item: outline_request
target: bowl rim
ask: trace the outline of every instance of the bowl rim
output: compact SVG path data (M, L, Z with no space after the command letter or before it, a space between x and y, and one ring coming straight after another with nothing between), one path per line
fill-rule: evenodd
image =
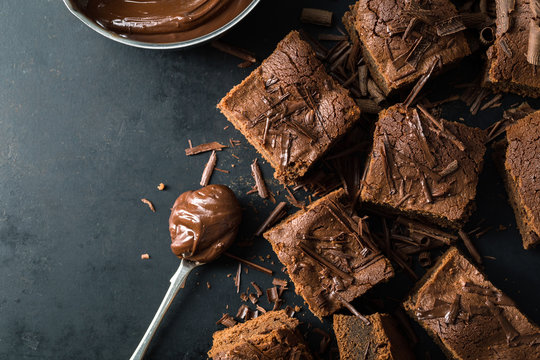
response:
M201 44L220 36L221 35L232 28L251 12L258 4L261 0L252 0L250 4L232 20L221 27L205 35L192 39L183 41L168 43L154 43L135 40L122 37L115 32L106 29L100 26L94 21L81 12L75 4L76 0L62 0L70 12L81 21L90 28L105 37L112 40L129 46L146 49L157 49L161 50L186 48Z

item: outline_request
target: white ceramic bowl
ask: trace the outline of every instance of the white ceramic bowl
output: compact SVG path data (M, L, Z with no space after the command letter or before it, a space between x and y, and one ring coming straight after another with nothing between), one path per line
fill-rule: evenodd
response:
M220 28L200 37L184 41L165 43L158 43L139 41L119 36L116 32L106 29L100 26L82 12L80 10L77 4L77 0L63 0L69 11L90 28L102 35L117 42L131 46L140 48L153 49L177 49L190 47L201 44L210 40L218 37L233 27L238 23L257 6L260 0L254 0L239 14L232 20Z

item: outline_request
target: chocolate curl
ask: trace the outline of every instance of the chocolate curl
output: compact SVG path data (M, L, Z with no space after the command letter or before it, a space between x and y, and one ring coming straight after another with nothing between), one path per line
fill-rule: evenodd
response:
M530 21L529 30L528 46L527 55L527 60L530 64L535 65L540 65L540 0L531 0L530 5L532 16Z
M509 13L513 10L514 4L514 0L496 0L497 26L497 31L498 35L503 35L509 30L510 26L510 20Z

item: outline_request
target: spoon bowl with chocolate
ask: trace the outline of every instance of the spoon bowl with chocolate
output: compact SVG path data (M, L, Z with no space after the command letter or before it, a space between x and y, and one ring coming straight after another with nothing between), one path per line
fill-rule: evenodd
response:
M143 358L152 338L174 298L182 287L191 271L198 266L213 261L229 248L236 238L242 217L241 209L234 192L225 185L209 185L198 190L185 192L178 197L173 206L169 220L169 229L171 237L171 251L182 260L178 268L170 280L171 284L155 315L142 339L137 347L130 360L138 360Z
M152 49L172 49L189 47L203 43L220 36L241 21L261 0L63 0L69 10L73 14L89 27L104 36L117 42L136 47Z

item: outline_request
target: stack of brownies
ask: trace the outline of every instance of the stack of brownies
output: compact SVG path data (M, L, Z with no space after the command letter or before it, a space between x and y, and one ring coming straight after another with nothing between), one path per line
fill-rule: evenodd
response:
M435 0L419 3L401 0L359 0L343 18L352 43L360 46L363 64L370 70L369 85L385 95L407 88L413 88L404 101L379 111L377 122L371 127L348 90L328 72L314 50L312 42L295 31L287 35L268 58L217 105L219 109L275 170L274 177L285 185L303 184L317 169L318 164L360 123L372 145L366 160L352 157L350 166L358 169L356 187L345 186L333 190L263 233L312 313L321 319L332 315L341 359L414 359L400 328L389 314L360 315L351 303L372 288L394 277L394 266L403 267L398 252L388 241L393 233L380 240L358 211L365 207L427 228L440 227L446 231L459 231L464 241L469 241L462 229L475 207L476 190L485 155L487 135L485 131L441 118L414 99L428 78L447 70L472 52L464 33L472 17L460 14L448 0ZM540 329L526 318L511 300L488 281L481 271L452 245L417 285L403 305L409 315L423 327L452 359L540 359ZM539 51L531 40L539 34L540 10L523 0L515 0L511 8L498 1L495 38L488 52L484 85L496 91L509 91L536 97L540 95ZM501 164L511 204L514 208L525 248L540 243L540 112L535 112L508 127ZM216 333L209 356L215 359L312 359L298 329L298 322L282 311L276 311ZM347 308L353 316L333 314Z

